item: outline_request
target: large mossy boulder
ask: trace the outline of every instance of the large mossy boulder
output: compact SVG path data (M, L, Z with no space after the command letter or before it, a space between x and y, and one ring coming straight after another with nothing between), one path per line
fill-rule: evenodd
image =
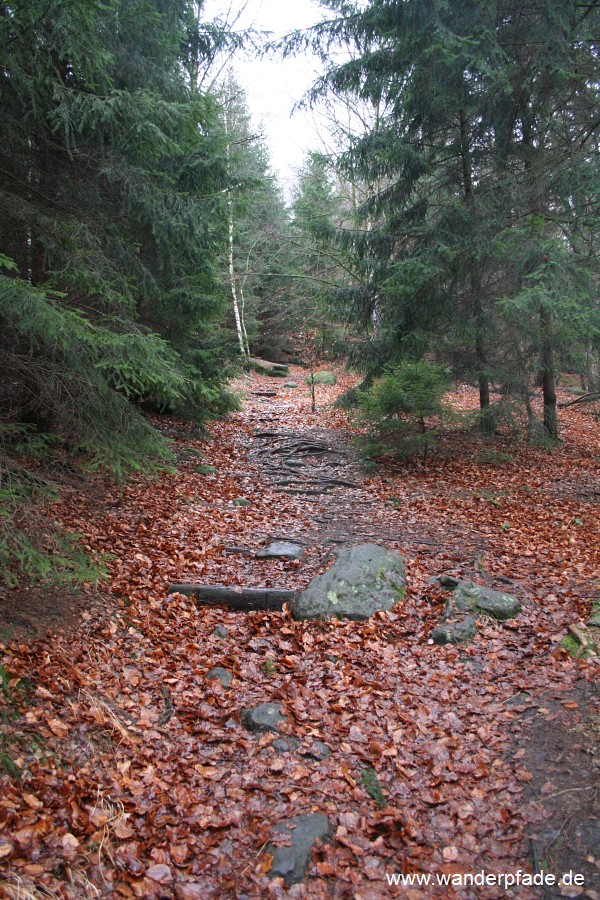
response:
M452 576L440 576L437 580L441 586L452 591L452 606L457 612L464 613L484 614L499 620L507 620L516 616L521 610L521 602L512 595L497 591L477 583L457 579Z
M336 561L328 571L316 577L298 597L293 607L293 617L299 620L337 617L360 621L368 618L379 610L391 610L406 594L406 581L404 561L401 555L376 544L362 544L336 551Z

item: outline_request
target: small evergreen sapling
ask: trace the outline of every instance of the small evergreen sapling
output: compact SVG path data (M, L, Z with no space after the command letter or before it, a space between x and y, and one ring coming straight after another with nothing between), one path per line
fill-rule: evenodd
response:
M406 458L420 454L426 459L429 448L433 446L440 428L449 411L443 402L443 397L450 386L449 374L446 370L425 360L417 362L403 362L390 369L380 378L375 381L370 389L359 393L359 412L356 422L367 430L361 441L368 456L382 456L389 455Z

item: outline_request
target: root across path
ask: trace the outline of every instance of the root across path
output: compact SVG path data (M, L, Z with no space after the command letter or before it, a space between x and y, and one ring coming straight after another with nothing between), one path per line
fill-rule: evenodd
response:
M19 592L2 595L0 796L0 895L14 896L19 884L33 896L190 898L291 897L379 900L383 897L534 898L600 897L599 797L600 725L597 660L575 660L561 645L571 625L587 621L600 590L597 426L586 403L563 409L564 442L552 454L507 437L490 444L466 431L448 435L424 468L388 462L368 471L355 451L351 422L330 404L352 380L339 372L339 387L317 386L317 413L312 413L309 387L288 388L263 375L239 380L245 409L212 426L213 440L201 441L189 423L163 421L174 441L177 469L153 480L139 475L124 486L91 479L83 491L68 490L50 512L70 531L81 533L89 552L104 554L110 581L73 594L51 592L52 614L44 628L43 592L39 589L35 630L17 631ZM364 542L380 543L406 558L408 589L400 604L363 622L293 620L284 593L300 591L331 564L332 550ZM465 646L436 646L430 637L449 601L436 577L444 573L522 597L522 612L509 622L482 619L477 637ZM214 585L234 594L281 592L281 610L239 612L219 604ZM176 584L214 586L210 607L168 588ZM497 879L518 873L554 875L557 883L511 882ZM475 403L475 392L461 387L449 399L459 409ZM297 556L264 553L275 541L300 546Z

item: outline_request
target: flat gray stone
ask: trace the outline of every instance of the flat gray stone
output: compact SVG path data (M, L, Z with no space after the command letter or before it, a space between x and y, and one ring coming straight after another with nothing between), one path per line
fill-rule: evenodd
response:
M222 667L213 667L207 674L207 679L212 680L218 680L225 687L229 687L233 679L233 675L231 671Z
M225 626L219 625L214 628L213 634L216 636L223 639L229 636L229 631Z
M451 607L458 612L469 612L489 615L498 620L506 620L515 617L521 610L521 603L517 598L509 594L497 591L477 583L457 579L452 576L440 576L437 580L441 586L453 591Z
M404 561L401 555L376 544L362 544L336 551L336 561L328 571L314 579L298 597L293 607L293 617L299 620L338 617L359 621L366 619L379 610L390 610L405 596L406 584Z
M245 498L233 498L233 505L240 507L251 507L252 503L249 499Z
M280 738L273 741L272 746L275 751L279 753L287 753L297 751L301 745L300 741L293 737L283 737L285 738Z
M256 554L256 558L276 558L292 560L301 560L304 554L303 548L299 545L291 542L283 541L275 541L270 543L267 547Z
M281 877L287 886L299 883L303 880L310 862L312 851L317 840L329 840L333 834L328 818L323 814L315 813L300 815L277 823L271 830L272 838L276 835L286 835L291 842L291 846L279 846L272 844L267 845L267 850L273 857L272 867L268 874L270 878Z
M452 644L454 645L467 643L473 639L477 633L477 628L473 616L466 616L461 620L443 623L434 628L431 634L434 644L441 645Z
M285 383L284 383L283 387L292 389L298 387L297 383L293 381L289 381Z
M478 660L474 659L466 659L464 662L465 667L467 667L476 674L482 674L484 670L483 666Z
M242 724L251 732L256 733L278 732L278 723L286 720L279 711L278 705L273 703L262 703L255 707L243 709L241 715Z

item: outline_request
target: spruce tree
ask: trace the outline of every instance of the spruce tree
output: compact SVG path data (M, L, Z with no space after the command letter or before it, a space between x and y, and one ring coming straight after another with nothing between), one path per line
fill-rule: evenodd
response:
M203 31L190 2L182 0L15 0L0 3L0 103L0 351L0 494L10 510L43 481L21 465L28 452L69 452L87 466L103 465L120 474L168 451L163 440L138 410L141 404L205 417L225 408L222 319L225 300L218 279L218 257L227 235L224 196L226 187L225 142L215 98L200 91L189 75L191 53L202 54L202 40L190 41L194 30ZM0 530L0 570L8 559L41 560L5 519Z
M206 412L220 403L221 389L214 326L223 310L214 266L224 235L223 191L226 176L215 102L186 83L181 57L187 3L152 0L59 3L19 1L2 5L0 23L5 75L0 85L5 113L0 124L4 164L0 173L0 247L8 262L2 276L1 303L4 382L12 418L27 418L101 461L130 461L159 443L127 400L150 401L165 407Z
M355 232L342 238L355 249L355 279L341 297L349 321L369 336L363 347L364 366L374 372L395 359L442 351L478 382L482 409L489 405L489 382L513 373L523 354L534 316L539 337L535 364L543 370L546 432L556 436L554 382L561 333L568 322L573 335L573 305L581 312L579 342L589 342L590 328L597 328L597 309L592 300L593 277L582 277L582 266L590 275L596 265L597 226L586 212L597 198L598 58L596 41L599 7L558 0L449 0L371 0L367 3L321 0L334 15L307 34L290 37L288 51L311 43L330 61L332 46L345 45L351 58L329 64L325 74L312 91L314 101L330 92L370 103L381 112L371 126L350 142L337 161L342 172L371 188L365 201L358 208ZM505 315L518 297L529 312L514 352L506 345L515 335L515 321ZM540 293L550 264L561 267L562 296ZM514 255L517 244L528 252Z

